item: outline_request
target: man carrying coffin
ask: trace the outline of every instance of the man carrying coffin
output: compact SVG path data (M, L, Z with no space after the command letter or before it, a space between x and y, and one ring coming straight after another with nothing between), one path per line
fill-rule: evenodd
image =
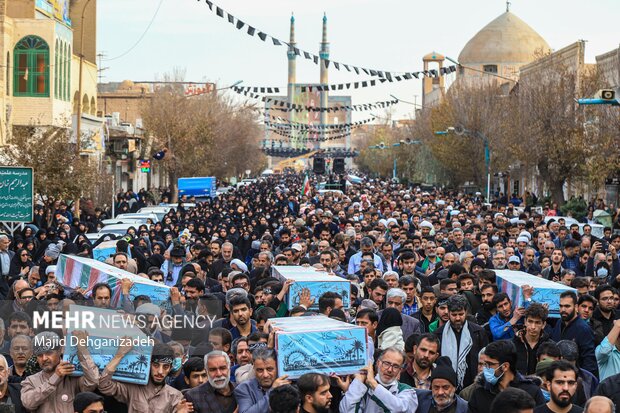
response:
M355 377L340 403L340 412L345 413L363 412L368 413L405 413L414 412L418 405L417 397L414 389L407 385L398 381L399 375L405 364L406 356L402 351L394 347L389 347L383 351L376 364L379 372L375 375L372 364L362 369Z
M122 383L111 379L121 361L133 347L128 337L125 337L115 354L103 371L99 383L99 389L102 394L113 397L119 401L128 405L128 413L139 413L145 411L163 413L178 413L191 411L191 404L183 399L181 392L166 384L165 380L171 369L174 357L173 349L169 345L162 343L157 343L153 346L150 369L149 383L145 386L136 384Z
M99 372L91 357L86 344L86 332L75 330L72 335L78 338L77 349L78 358L84 373L81 377L73 377L69 376L75 371L75 365L62 360L61 342L59 336L53 332L43 332L34 337L34 354L42 371L28 377L22 381L22 387L21 400L24 408L34 413L73 413L73 399L78 392L92 391L96 388L99 381Z

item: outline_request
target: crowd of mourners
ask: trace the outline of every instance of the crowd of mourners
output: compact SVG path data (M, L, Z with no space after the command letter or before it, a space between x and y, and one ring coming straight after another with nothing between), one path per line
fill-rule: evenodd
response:
M37 206L34 222L15 232L0 235L0 412L82 413L161 412L285 413L300 412L436 413L495 412L612 413L620 400L620 235L606 227L601 237L594 236L591 225L568 225L554 204L536 212L531 197L521 203L503 196L488 204L479 196L366 179L360 184L347 185L346 191L304 191L301 175L290 174L267 177L207 200L181 199L161 220L129 228L123 236L106 235L93 242L85 234L99 231L110 212L85 204L79 219L62 200ZM133 345L121 344L102 370L96 366L86 345L77 344L77 365L64 357L61 339L67 330L33 328L34 312L66 310L75 303L148 318L142 332L154 341L147 385L118 381L113 374ZM270 320L279 317L305 317L318 328L323 316L366 328L368 365L352 375L308 373L294 379L277 371L278 353ZM111 286L105 282L72 290L57 278L60 254L91 258L98 243L116 239L116 251L106 263L171 288L167 306L156 305L148 295L131 296L133 281L123 278L117 306ZM292 283L276 276L275 266L299 266L350 281L350 309L344 306L343 296L331 291L315 298L306 291L300 295L299 305L288 309L286 295ZM512 271L570 286L558 296L559 310L551 316L548 305L536 301L536 282L523 284L516 295L508 295L497 274ZM156 321L166 315L211 316L215 321L193 328L164 327ZM128 192L117 197L116 213L134 211L152 202L152 194ZM74 336L85 339L88 333L76 329Z

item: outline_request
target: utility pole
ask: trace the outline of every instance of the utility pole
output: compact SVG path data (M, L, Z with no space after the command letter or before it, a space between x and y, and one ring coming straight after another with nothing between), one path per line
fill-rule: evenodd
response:
M103 67L103 60L106 56L105 52L100 52L97 56L99 62L97 72L98 70L98 83L101 84L104 77L103 72L109 69L109 67Z
M80 158L81 142L81 133L82 101L82 97L83 89L82 91L83 77L83 65L84 55L83 51L84 45L84 20L86 9L91 0L87 0L83 8L81 16L80 39L79 69L78 88L77 122L76 133L76 155L78 160ZM75 202L75 215L79 220L80 216L80 196L79 194Z

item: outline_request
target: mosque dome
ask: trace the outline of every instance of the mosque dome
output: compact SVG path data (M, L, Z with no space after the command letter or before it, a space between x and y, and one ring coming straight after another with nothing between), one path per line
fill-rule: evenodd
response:
M537 52L547 52L551 49L548 44L535 30L513 13L507 11L492 21L479 31L474 37L470 39L462 50L458 59L460 64L483 64L487 63L498 64L525 64L534 60Z

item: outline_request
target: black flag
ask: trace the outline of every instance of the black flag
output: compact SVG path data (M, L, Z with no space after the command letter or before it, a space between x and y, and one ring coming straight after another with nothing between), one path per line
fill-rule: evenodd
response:
M250 26L248 26L248 28L247 33L251 36L253 36L255 32L256 29L254 27Z
M273 37L272 38L273 44L277 46L280 46L281 44L281 42L277 39Z
M216 15L223 18L223 11L220 7L216 7Z
M265 33L261 32L258 33L259 38L263 41L265 41L265 40L267 36Z

